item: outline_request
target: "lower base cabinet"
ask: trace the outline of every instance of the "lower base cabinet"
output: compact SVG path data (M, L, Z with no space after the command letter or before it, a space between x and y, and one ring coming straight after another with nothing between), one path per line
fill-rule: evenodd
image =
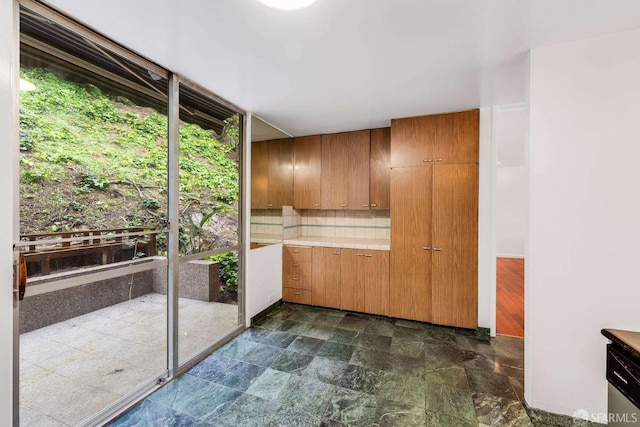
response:
M300 276L299 280L294 281L285 274L292 270L289 266L291 262L293 247L285 246L283 260L283 301L382 315L389 315L389 251L384 251L317 247L300 249L296 247L297 251L302 252L305 260L308 253L303 250L310 250L311 277L309 289L293 286L301 281L306 283L307 279Z
M341 307L346 310L364 312L372 314L389 315L389 253L385 251L376 251L352 249L345 249L342 256L341 285Z
M311 305L312 301L311 291L292 288L283 288L283 301L288 302L294 303Z

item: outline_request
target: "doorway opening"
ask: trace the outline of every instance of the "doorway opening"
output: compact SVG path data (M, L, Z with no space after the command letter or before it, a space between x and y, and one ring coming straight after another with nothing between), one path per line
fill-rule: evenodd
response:
M524 318L524 274L525 262L524 258L526 219L526 182L525 149L526 111L523 104L499 106L495 109L494 139L497 147L496 185L496 278L496 335L523 338L525 329Z

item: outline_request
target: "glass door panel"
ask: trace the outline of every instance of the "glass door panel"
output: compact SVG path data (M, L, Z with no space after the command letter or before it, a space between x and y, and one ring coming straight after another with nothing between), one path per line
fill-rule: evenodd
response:
M212 346L239 326L238 294L239 274L238 249L240 174L241 146L240 142L241 116L217 102L196 86L187 84L180 84L179 169L179 237L180 259L179 267L178 342L180 365Z
M134 390L156 380L167 372L167 208L168 171L167 78L149 70L79 32L72 31L33 10L22 7L20 17L20 180L19 185L20 221L16 244L26 265L27 281L25 296L20 303L20 425L61 425L94 424L96 414L130 395Z

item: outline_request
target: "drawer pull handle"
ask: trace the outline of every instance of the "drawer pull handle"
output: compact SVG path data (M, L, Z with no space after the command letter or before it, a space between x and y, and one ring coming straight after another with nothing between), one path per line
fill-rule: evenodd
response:
M377 204L373 203L372 204L371 202L370 207L377 207Z
M300 267L300 264L299 263L295 263L294 261L293 266L294 267Z
M369 205L367 204L363 204L362 207L369 207Z
M365 257L370 258L374 256L372 255L369 254L365 255Z
M423 246L422 249L425 250L431 250L432 248L428 246Z
M440 158L435 158L437 159L433 159L433 162L440 162L444 159Z
M320 207L321 206L320 203L316 203L315 202L314 207Z
M293 253L299 253L299 250L293 250Z
M440 248L434 247L433 250L436 251L442 251L442 248Z
M299 281L300 280L299 277L293 277L294 282L295 281Z
M340 252L339 251L335 251L334 253L333 251L333 255L340 255Z
M360 253L356 254L356 256L364 256L364 254L363 253Z
M300 292L293 292L293 295L300 295Z
M272 207L274 205L272 204L268 204L268 207Z
M343 207L347 207L347 204L342 204L339 206Z
M433 160L429 159L423 159L423 162L430 162Z

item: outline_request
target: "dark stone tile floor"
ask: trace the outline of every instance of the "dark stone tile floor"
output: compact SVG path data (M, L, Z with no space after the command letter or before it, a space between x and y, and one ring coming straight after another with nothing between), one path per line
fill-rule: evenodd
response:
M284 304L180 377L172 381L112 423L113 426L295 426L337 426L512 426L549 425L539 417L529 415L521 401L523 394L523 343L521 339L499 337L488 341L475 338L473 332L419 323L298 305Z

